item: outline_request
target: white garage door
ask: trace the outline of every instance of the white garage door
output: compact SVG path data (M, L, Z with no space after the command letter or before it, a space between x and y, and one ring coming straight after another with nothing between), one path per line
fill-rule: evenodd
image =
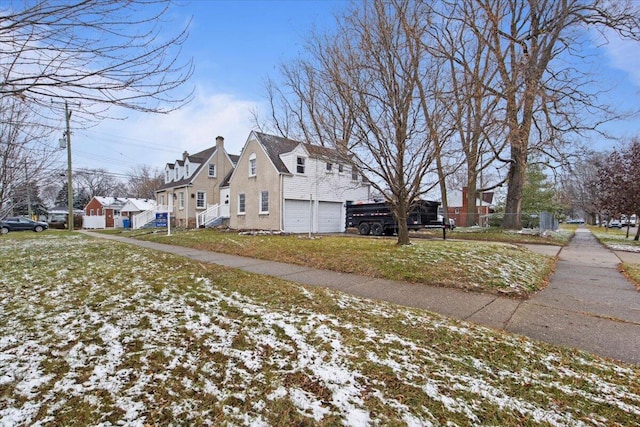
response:
M344 231L344 219L342 213L342 203L338 202L319 202L318 223L318 232L323 233L341 232Z
M311 230L309 228L310 220L310 202L307 200L285 200L285 208L284 231L292 233L307 233Z

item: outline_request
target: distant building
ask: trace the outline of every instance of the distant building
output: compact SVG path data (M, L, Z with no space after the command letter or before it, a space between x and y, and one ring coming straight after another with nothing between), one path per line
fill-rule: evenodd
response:
M447 193L448 210L447 211L449 219L454 219L456 226L465 226L467 218L467 197L468 187L464 186L461 190L453 190ZM480 196L476 198L477 213L479 214L476 226L477 225L484 226L488 225L487 215L494 212L493 200L494 196L494 192L483 192L481 200Z

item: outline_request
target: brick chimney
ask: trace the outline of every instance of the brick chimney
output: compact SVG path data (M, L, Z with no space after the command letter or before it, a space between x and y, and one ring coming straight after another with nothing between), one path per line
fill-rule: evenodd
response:
M216 149L222 152L224 151L224 137L220 136L217 136L216 139Z

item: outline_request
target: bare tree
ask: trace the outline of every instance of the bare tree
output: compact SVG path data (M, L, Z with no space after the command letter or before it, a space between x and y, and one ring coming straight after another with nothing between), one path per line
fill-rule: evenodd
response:
M468 23L477 21L480 12L476 6L468 1L451 4L437 4L430 6L431 25L428 30L431 36L423 46L431 55L444 61L443 67L450 83L442 111L446 111L452 131L456 134L458 147L463 156L463 163L466 174L464 184L467 188L467 201L466 226L477 225L477 207L478 193L491 190L503 182L494 182L492 186L487 185L488 181L479 179L487 169L493 169L496 160L500 161L506 146L504 139L499 137L503 127L502 122L498 117L500 113L500 98L489 88L495 84L498 72L495 64L488 53L489 49L486 39L486 34L472 37L473 30ZM485 27L478 31L488 31Z
M596 152L589 152L584 154L572 164L566 165L564 173L560 177L562 192L563 197L566 199L565 204L570 208L568 213L572 218L583 213L588 217L584 219L590 224L595 224L601 213L601 207L599 203L599 198L598 171L605 161L605 154Z
M473 22L467 22L475 36L481 38L488 45L490 58L496 64L499 77L491 88L501 99L507 140L510 151L507 195L503 228L521 229L520 216L523 186L525 182L528 156L534 147L540 149L563 140L567 134L597 129L597 120L611 118L609 108L597 101L597 92L589 92L590 74L573 67L572 60L584 60L585 52L581 47L585 41L584 29L588 26L601 30L610 29L625 37L640 39L638 29L640 22L637 3L626 1L611 2L606 0L462 0L480 12ZM599 119L585 121L585 109Z
M60 99L82 105L75 111L87 118L103 118L111 106L146 112L166 112L178 108L191 99L191 93L184 94L180 89L193 73L192 61L180 62L181 47L187 37L186 26L170 36L163 26L167 19L170 4L169 0L109 0L52 2L43 0L4 3L0 11L0 97L15 96L34 108L49 109L53 100Z
M127 195L130 197L148 199L155 199L155 192L164 182L164 176L163 171L159 168L155 168L143 165L130 171L127 187Z
M627 219L633 214L640 217L640 167L640 140L635 139L624 149L613 151L598 170L598 183L599 187L598 196L602 205L613 215L626 215ZM640 240L640 225L635 235L634 240ZM627 238L629 232L627 226Z
M391 2L378 0L359 6L355 5L340 21L335 34L313 36L306 45L309 58L283 67L284 84L281 88L267 87L272 107L272 125L280 133L292 132L310 142L338 149L344 158L368 177L375 191L382 195L391 206L399 225L398 244L410 243L406 221L411 204L439 184L438 171L434 163L445 136L436 124L440 117L434 115L433 88L421 88L422 79L434 77L428 71L426 52L416 46L416 41L427 32L415 2L402 0ZM429 107L429 113L425 114L424 107Z
M365 4L348 15L332 43L326 46L320 65L329 78L333 91L352 112L349 117L353 118L353 131L348 140L336 141L338 148L344 151L371 179L372 186L382 194L390 205L398 223L398 245L409 244L409 239L406 219L413 203L439 183L435 166L436 151L420 100L420 77L426 61L423 50L415 49L415 40L426 33L420 14L415 12L416 3L410 1L386 2L381 0Z
M58 159L57 151L45 144L50 135L50 131L39 124L37 119L21 100L7 97L0 97L0 217L6 216L13 209L22 207L16 206L16 202L28 203L30 195L37 196L35 187L31 184L40 180ZM27 194L16 194L22 192Z
M82 169L74 172L74 192L77 194L82 194L87 201L96 196L119 197L127 197L126 185L104 169Z

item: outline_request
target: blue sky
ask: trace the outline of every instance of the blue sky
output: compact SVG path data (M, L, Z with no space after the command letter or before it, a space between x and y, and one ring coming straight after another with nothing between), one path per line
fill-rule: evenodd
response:
M275 75L280 64L290 58L295 58L301 50L306 36L312 28L324 29L334 25L333 12L347 7L347 1L316 0L254 1L201 0L181 3L171 11L171 18L180 26L192 18L184 54L193 57L195 64L195 73L190 83L195 89L195 99L185 107L168 115L138 114L127 112L128 120L111 120L86 130L74 129L72 144L73 168L103 168L115 173L125 174L140 164L160 167L181 157L183 150L193 154L214 144L217 135L224 136L226 151L238 155L253 126L251 110L260 110L265 99L264 83L267 77ZM66 157L60 162L66 164Z
M143 164L162 168L167 163L181 157L183 151L194 153L215 144L216 135L224 136L226 151L238 155L252 128L251 110L264 110L264 82L267 76L277 77L279 64L295 57L302 49L304 41L312 27L321 30L333 27L334 13L345 9L348 5L347 0L299 0L272 1L244 0L238 1L202 0L183 3L172 10L172 17L178 25L192 19L184 54L194 58L196 70L191 83L195 88L195 99L184 108L167 115L145 115L128 113L129 119L122 121L106 121L88 130L74 130L72 143L74 168L102 168L122 175ZM640 80L640 46L634 43L614 40L602 50L597 64L599 78L605 85L616 84L612 95L618 105L639 108ZM640 123L637 119L609 126L608 130L623 136L640 135ZM609 142L593 141L601 147L612 146ZM61 167L67 162L61 156Z

